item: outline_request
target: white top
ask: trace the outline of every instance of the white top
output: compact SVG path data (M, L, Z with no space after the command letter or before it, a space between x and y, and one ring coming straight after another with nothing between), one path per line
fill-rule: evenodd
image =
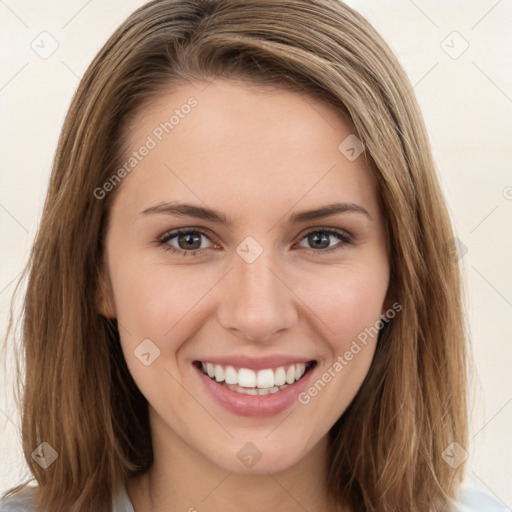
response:
M465 487L460 489L454 512L511 512L511 510L501 502L474 488ZM33 504L34 492L35 487L31 487L18 494L19 496L6 499L0 502L0 512L38 512ZM114 504L113 512L135 512L132 504L124 487L120 491Z

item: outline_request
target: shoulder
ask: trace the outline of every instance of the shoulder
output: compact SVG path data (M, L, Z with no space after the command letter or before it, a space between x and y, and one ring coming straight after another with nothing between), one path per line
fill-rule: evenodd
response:
M0 500L0 512L37 512L35 505L35 500L37 489L36 487L26 487L13 495Z
M455 505L455 512L510 512L509 508L499 501L485 493L475 488L469 487L464 487L459 490L458 496Z
M36 503L36 499L37 487L26 487L18 492L14 495L1 499L1 493L0 496L0 512L37 512ZM122 487L115 497L113 512L135 512L127 494L125 487Z
M455 505L455 512L510 512L510 509L502 503L491 497L487 494L475 488L468 487L460 488ZM18 492L15 496L7 497L0 501L0 512L37 512L35 505L35 495L37 488L33 487L28 487ZM125 489L121 489L117 497L114 509L116 511L127 511L132 512L133 508L126 493Z

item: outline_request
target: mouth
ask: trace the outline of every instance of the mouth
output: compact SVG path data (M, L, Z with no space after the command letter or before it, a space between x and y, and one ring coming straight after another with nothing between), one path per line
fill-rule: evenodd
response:
M204 361L194 361L194 366L212 381L221 386L241 395L263 396L278 393L288 388L301 381L318 363L314 360L310 361L267 368L255 369L220 364Z

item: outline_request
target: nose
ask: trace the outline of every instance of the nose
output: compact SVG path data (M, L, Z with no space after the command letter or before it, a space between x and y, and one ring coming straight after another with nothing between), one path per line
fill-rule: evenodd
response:
M233 267L227 277L218 309L218 320L223 327L250 341L263 343L272 341L277 333L284 332L289 329L297 322L298 316L294 301L294 294L287 285L283 274L269 252L265 251L254 261L250 264L236 254L234 258Z

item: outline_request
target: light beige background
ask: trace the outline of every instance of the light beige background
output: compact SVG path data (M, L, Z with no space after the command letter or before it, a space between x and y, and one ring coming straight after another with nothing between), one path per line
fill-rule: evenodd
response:
M512 461L512 383L510 365L512 358L512 336L509 322L512 317L512 243L511 239L512 209L512 37L512 0L355 0L350 2L372 22L389 43L409 75L425 116L441 178L464 255L462 259L466 274L469 319L478 378L472 391L473 403L467 484L480 488L512 508L512 493L510 465ZM0 50L2 57L0 72L0 162L0 239L1 243L0 280L1 334L5 333L8 307L17 276L26 260L39 221L57 138L72 95L85 69L110 34L129 13L144 2L137 0L85 1L81 0L0 0ZM18 433L19 417L12 402L11 377L8 373L0 394L0 492L17 483L25 470ZM40 54L51 49L53 44L59 47L49 56Z

